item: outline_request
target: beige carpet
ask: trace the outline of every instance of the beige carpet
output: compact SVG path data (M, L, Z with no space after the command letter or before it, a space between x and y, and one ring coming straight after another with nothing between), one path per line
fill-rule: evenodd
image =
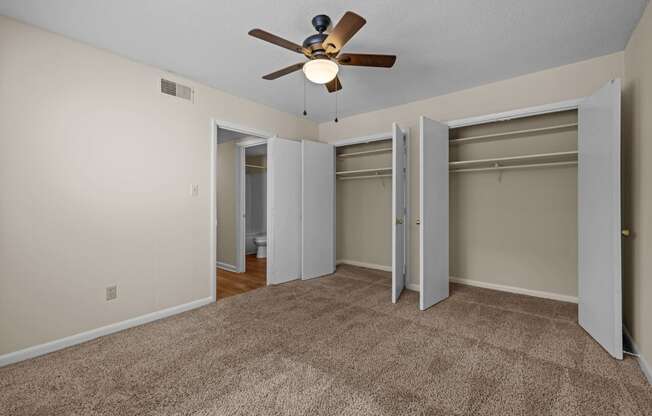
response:
M450 298L425 312L418 312L418 294L406 291L398 305L391 305L388 274L343 265L334 276L255 290L184 314L112 335L49 355L0 369L0 415L465 415L643 415L652 413L652 391L633 359L613 360L577 326L575 305L455 285Z

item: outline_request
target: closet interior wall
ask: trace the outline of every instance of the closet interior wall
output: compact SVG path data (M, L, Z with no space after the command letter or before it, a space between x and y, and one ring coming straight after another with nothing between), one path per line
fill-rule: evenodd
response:
M364 171L358 173L336 174L336 258L338 262L345 262L388 270L391 270L392 260L391 252L392 248L392 139L336 147L336 172L347 172ZM351 155L359 152L363 154Z
M500 285L573 297L577 297L577 167L571 163L577 160L577 111L573 110L453 129L450 133L450 225L450 276L455 279ZM552 153L560 154L532 160L456 164L455 162ZM496 167L496 162L500 166L542 163L566 163L556 166L458 172L453 169L479 169ZM498 134L492 137L456 142L455 139L469 138ZM499 135L503 132L527 131L516 135Z

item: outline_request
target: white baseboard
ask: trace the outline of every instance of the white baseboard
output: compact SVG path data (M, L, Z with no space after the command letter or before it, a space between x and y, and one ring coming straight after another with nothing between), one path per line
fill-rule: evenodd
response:
M341 264L345 264L353 266L366 268L389 272L393 271L391 266L385 266L381 265L362 262L351 260L341 259L336 261L337 265Z
M637 355L637 359L641 370L647 379L648 383L652 384L652 368L643 355L641 351L636 343L632 337L628 329L623 324L623 332L628 341L632 348L631 352Z
M221 269L233 272L238 272L237 267L233 265L218 261L217 262L217 267Z
M513 293L548 299L573 303L578 303L578 298L573 296L560 294L549 292L528 289L504 285L496 284L456 277L450 277L450 282L472 286Z
M450 282L471 286L485 288L500 291L537 297L573 303L578 303L577 297L558 294L550 292L539 291L503 285L494 284L485 282L461 278L449 277ZM406 286L407 289L419 292L420 291L420 287L418 283L407 283Z
M98 328L49 342L2 355L0 357L0 367L36 357L72 346L120 331L174 315L204 306L212 302L212 297L202 299L172 307Z

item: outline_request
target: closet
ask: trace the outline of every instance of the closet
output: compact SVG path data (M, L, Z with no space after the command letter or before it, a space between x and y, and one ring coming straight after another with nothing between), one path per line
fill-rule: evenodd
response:
M420 259L421 309L425 309L448 297L448 279L480 280L532 292L577 293L579 324L614 357L622 358L621 288L620 145L620 80L613 80L592 95L581 100L444 123L421 117L419 124L421 149L420 186Z
M390 132L369 137L350 139L338 142L334 146L311 142L304 142L304 211L304 230L325 217L324 212L331 209L333 230L331 267L333 272L337 261L354 265L392 271L392 283L391 300L396 303L405 286L407 270L407 134L394 123ZM321 214L313 219L305 217L316 209L321 210ZM309 232L313 236L322 235L325 231L321 222L322 230ZM307 239L302 249L313 252ZM328 196L331 188L326 184L327 179L331 183L333 195L329 201ZM332 152L329 159L326 155L326 146L331 146ZM316 277L320 273L309 273L308 277ZM305 270L308 263L316 263L316 258L306 262ZM306 253L303 257L308 258L312 254ZM330 162L331 169L326 168Z

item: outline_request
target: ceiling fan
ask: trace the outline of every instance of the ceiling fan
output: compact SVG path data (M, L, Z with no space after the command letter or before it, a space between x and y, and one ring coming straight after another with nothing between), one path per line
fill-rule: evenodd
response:
M260 29L252 29L248 34L252 36L304 55L309 61L295 64L263 76L263 79L272 80L302 69L306 77L311 81L318 84L325 84L328 91L332 93L343 88L337 75L340 65L389 68L393 66L396 60L396 56L392 55L364 54L348 53L339 54L344 45L363 27L367 20L348 10L329 33L324 33L332 23L328 15L317 15L312 20L312 24L318 33L307 37L301 46L292 42Z

